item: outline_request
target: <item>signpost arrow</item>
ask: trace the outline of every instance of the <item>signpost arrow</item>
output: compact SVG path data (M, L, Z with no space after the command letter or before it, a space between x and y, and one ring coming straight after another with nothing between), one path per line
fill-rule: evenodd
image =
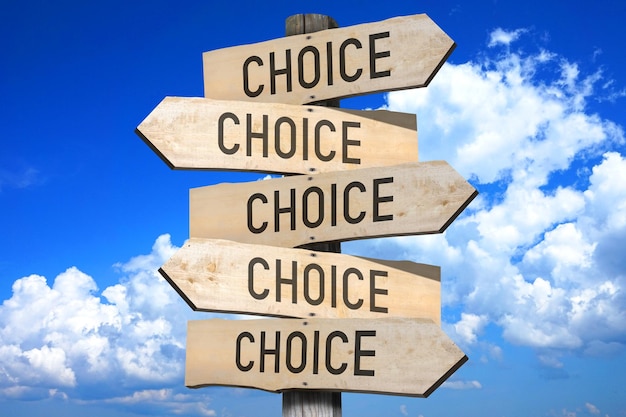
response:
M427 318L440 324L440 267L404 262L385 261L378 263L372 260L339 254L247 244L229 241L193 238L189 240L158 270L194 310L264 315L281 317L368 318L394 317Z
M468 359L465 355L430 319L390 319L358 319L204 320L188 322L185 386L195 388L211 385L250 387L271 391L302 389L396 394L421 397L427 397Z
M371 168L343 172L295 176L248 183L215 185L190 190L190 237L225 239L244 243L265 244L274 246L293 247L309 243L391 236L442 233L478 193L445 161L430 162L405 164L383 168Z
M274 103L255 103L236 101L223 101L201 98L166 97L137 128L136 133L173 169L216 169L290 173L312 173L391 165L407 162L414 162L418 160L416 115L385 111L352 111L314 106L298 106ZM393 146L389 146L389 138L393 138Z
M254 44L227 48L203 53L205 96L210 98L300 104L370 93L427 86L456 45L426 14L389 19L384 21L291 36Z

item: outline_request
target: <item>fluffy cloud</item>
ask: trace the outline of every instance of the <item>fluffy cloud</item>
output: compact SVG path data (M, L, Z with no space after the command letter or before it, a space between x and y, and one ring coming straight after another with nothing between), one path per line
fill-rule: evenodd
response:
M125 263L116 265L124 275L120 283L102 290L100 296L94 279L73 267L58 275L50 286L43 276L33 275L19 279L14 283L12 297L4 301L0 309L0 396L15 398L30 398L53 397L74 398L79 390L84 394L106 398L112 403L166 402L171 410L181 407L184 400L171 391L153 391L144 389L151 386L182 386L184 351L185 323L191 311L156 271L177 249L170 243L169 236L163 235L157 239L150 254L138 256ZM195 405L198 415L212 415L211 410ZM122 393L126 394L135 388L139 389L130 397L118 397ZM117 384L98 385L103 381L113 381ZM97 390L87 389L97 386Z
M624 135L621 127L589 111L590 98L600 99L614 95L607 88L612 82L602 79L601 72L583 75L576 65L544 49L530 55L511 51L514 42L524 31L507 32L499 30L492 33L490 47L506 46L499 56L459 65L446 64L428 88L389 93L387 106L393 110L418 113L421 160L446 159L482 193L444 235L387 239L384 243L357 243L368 248L369 256L399 257L442 265L442 296L444 305L451 314L447 328L458 343L474 345L486 325L493 324L500 327L503 337L511 343L535 348L541 363L549 367L561 367L558 356L571 349L590 354L622 349L626 336L626 295L626 259L623 255L626 237L626 160L623 153Z

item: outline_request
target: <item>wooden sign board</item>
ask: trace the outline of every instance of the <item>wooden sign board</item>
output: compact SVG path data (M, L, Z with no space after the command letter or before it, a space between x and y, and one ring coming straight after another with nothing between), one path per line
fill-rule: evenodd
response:
M190 190L190 237L223 239L241 242L286 247L293 247L310 243L378 237L438 233L443 232L477 194L476 190L443 160L430 162L406 164L383 168L373 168L314 175L301 175L248 183L214 185Z
M404 262L387 261L383 264L370 260L347 255L306 250L244 244L230 241L193 238L189 240L158 270L194 310L246 314L255 314L280 317L365 318L399 317L428 318L440 325L441 298L440 289L440 267Z
M427 15L421 14L390 19L383 21L292 36L254 44L232 47L203 53L205 96L210 98L295 104L305 104L333 98L339 98L371 93L427 86L456 45Z
M220 385L257 388L269 391L301 389L395 394L422 397L427 397L468 359L465 355L430 319L326 319L204 320L188 322L185 386L195 388L212 385Z
M166 97L137 128L136 133L173 169L214 169L290 173L313 173L392 165L405 162L417 162L418 155L416 115L386 111L351 111L314 106L299 106L273 103L255 103L236 101L223 101L200 98Z

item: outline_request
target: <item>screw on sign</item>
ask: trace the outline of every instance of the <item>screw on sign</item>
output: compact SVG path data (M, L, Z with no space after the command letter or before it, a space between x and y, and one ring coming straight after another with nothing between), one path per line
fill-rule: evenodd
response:
M389 261L383 263L358 257L324 252L245 244L231 241L191 238L158 270L194 310L225 312L239 314L255 314L280 317L369 318L400 317L427 318L440 325L440 267L409 262Z
M303 104L324 100L370 93L427 86L430 81L455 47L455 43L425 14L388 19L384 21L292 36L254 44L211 51L203 53L205 96L210 98Z
M396 113L359 112L288 105L324 102L361 94L427 86L456 44L425 15L406 16L375 23L318 32L338 25L323 15L296 15L287 19L287 34L316 32L250 45L203 53L205 99L166 98L137 128L137 132L170 167L180 169L226 169L308 174L248 184L227 184L190 190L190 240L159 270L193 309L289 317L337 317L281 320L229 321L213 320L189 322L186 370L186 386L227 385L283 391L283 417L340 417L340 391L374 392L427 397L468 359L440 329L439 268L423 265L418 269L392 262L361 260L338 254L318 255L310 251L337 247L342 240L443 232L478 193L444 161L417 163L416 118ZM397 298L403 295L411 301L426 300L422 305L410 305ZM297 245L308 250L286 249Z
M426 397L467 360L466 356L441 330L438 325L427 319L391 318L383 319L314 319L258 320L197 320L188 322L187 356L185 378L185 385L194 388L211 385L251 387L272 391L303 389L397 394L410 396ZM206 354L207 346L211 346L211 355Z
M299 106L274 103L257 103L196 98L166 97L137 128L137 132L172 169L222 169L288 173L319 173L389 165L418 160L416 115L386 111L351 111L315 106ZM393 138L393 147L380 138Z
M341 241L376 237L441 233L477 195L477 191L444 161L432 161L421 163L404 164L383 168L372 168L307 176L294 176L251 183L224 184L190 189L190 237L225 239L246 243L293 247L313 242Z

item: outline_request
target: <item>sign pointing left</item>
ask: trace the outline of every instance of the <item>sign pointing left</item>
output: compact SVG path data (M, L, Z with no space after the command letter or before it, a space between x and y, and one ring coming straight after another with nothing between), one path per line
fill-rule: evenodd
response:
M301 106L273 103L255 103L236 101L224 101L201 98L166 97L137 128L136 133L173 169L217 169L288 173L313 173L392 165L407 162L416 162L418 158L416 115L412 114L384 111L362 111L335 109L316 106Z

